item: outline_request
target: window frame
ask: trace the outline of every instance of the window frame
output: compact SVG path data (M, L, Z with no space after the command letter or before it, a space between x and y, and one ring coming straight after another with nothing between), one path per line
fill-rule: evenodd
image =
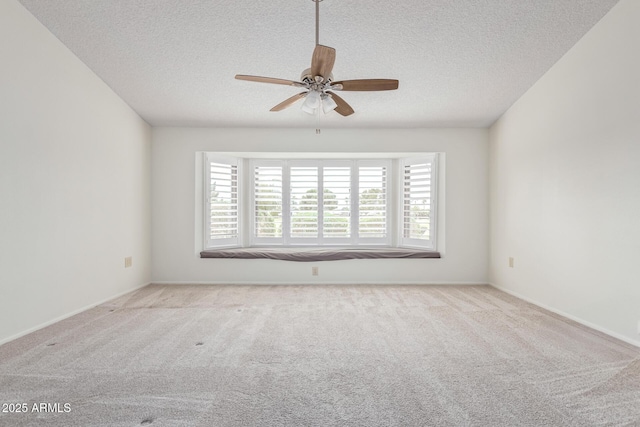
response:
M239 247L303 248L316 247L352 247L365 248L388 247L403 247L436 250L438 229L438 192L442 190L438 181L439 171L438 167L439 157L438 153L413 153L407 157L401 157L388 152L389 157L379 157L381 153L369 158L348 157L310 158L295 158L285 153L282 157L274 158L273 154L264 157L238 154L204 152L204 238L203 245L205 250ZM291 167L300 166L315 166L319 168L350 165L351 193L349 211L350 236L335 238L322 236L322 227L318 227L319 238L290 238L292 212L290 204ZM238 230L236 238L223 241L210 239L210 195L210 165L212 161L219 163L236 164L238 172ZM427 161L431 163L430 239L410 239L404 237L404 184L403 173L406 165L420 163ZM255 235L256 227L255 168L261 166L282 167L282 237L259 237ZM376 238L359 237L360 215L360 167L385 167L385 220L384 237ZM319 205L324 198L323 190L322 173L318 173ZM317 214L319 223L324 213L322 208Z

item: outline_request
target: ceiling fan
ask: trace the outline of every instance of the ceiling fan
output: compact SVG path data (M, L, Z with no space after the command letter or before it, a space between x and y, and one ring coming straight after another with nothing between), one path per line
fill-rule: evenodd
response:
M398 80L388 79L367 79L334 81L332 71L335 62L336 52L334 48L319 44L319 4L320 0L312 0L316 5L316 45L312 56L311 67L303 71L299 81L248 75L236 75L235 78L239 80L285 85L303 88L304 90L273 107L270 111L280 111L290 106L300 99L305 99L301 109L312 115L321 110L326 114L333 110L343 116L349 116L355 112L350 105L334 92L337 91L380 91L397 89L399 84Z

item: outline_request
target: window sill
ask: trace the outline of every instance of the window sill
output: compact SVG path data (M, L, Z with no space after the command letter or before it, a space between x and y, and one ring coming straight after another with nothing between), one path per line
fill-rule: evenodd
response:
M440 258L440 252L427 250L404 248L342 248L329 247L325 248L245 248L211 249L200 252L200 258L248 259L270 259L303 262L326 261L354 259L375 259Z

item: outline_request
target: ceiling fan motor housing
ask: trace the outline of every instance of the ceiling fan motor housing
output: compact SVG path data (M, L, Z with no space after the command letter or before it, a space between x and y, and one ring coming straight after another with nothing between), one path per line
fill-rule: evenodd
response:
M301 82L312 84L316 82L315 77L316 76L313 76L311 72L311 68L306 68L302 73L300 79ZM324 83L328 83L332 81L333 81L333 75L331 72L328 77L324 81Z

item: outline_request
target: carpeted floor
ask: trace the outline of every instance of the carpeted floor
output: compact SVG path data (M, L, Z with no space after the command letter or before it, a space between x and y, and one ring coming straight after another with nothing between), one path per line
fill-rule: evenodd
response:
M0 405L26 404L26 413L0 412L1 426L422 426L640 426L640 350L485 286L160 286L152 285L0 347Z

